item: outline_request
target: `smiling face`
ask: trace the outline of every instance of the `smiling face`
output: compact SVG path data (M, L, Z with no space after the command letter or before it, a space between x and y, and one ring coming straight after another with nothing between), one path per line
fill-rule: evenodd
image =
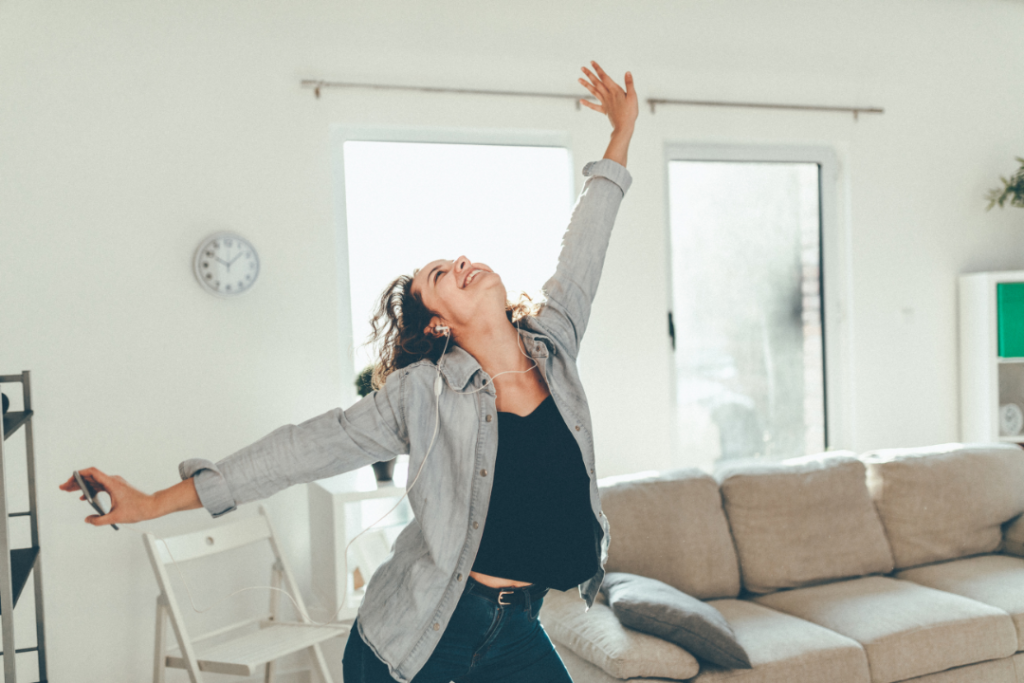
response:
M431 325L443 324L451 328L454 336L462 329L491 320L507 320L505 313L507 292L501 279L490 267L482 263L473 263L463 255L454 260L437 260L429 263L417 272L413 280L412 291L419 296L425 306L436 314Z

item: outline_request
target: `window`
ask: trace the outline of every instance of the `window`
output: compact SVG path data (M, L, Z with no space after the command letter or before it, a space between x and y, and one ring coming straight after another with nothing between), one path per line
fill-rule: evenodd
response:
M820 164L813 162L751 160L732 154L726 161L707 154L700 158L673 158L669 163L669 191L677 442L685 460L709 470L721 461L743 458L784 459L826 449L826 419L822 268Z
M372 349L364 344L370 332L370 317L385 286L400 274L409 274L434 259L453 259L461 255L488 265L500 275L511 296L521 290L535 296L555 269L562 236L569 217L574 193L571 160L567 149L562 147L348 140L343 143L343 181L351 319L350 333L355 373L373 362Z

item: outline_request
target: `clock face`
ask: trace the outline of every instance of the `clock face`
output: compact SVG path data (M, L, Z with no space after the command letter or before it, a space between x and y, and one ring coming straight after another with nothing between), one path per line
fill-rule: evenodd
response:
M1011 403L1000 406L1000 429L1001 435L1008 436L1018 436L1024 428L1024 412L1018 404Z
M195 273L203 287L213 294L226 297L239 295L249 290L255 282L259 273L259 259L255 249L248 241L234 234L225 232L212 235L202 242L196 252L194 262Z

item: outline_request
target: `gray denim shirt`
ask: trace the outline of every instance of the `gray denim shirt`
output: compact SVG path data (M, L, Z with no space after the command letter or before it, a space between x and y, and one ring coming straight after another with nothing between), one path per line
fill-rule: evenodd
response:
M498 441L495 389L475 358L457 346L443 358L440 372L445 386L439 398L440 426L429 460L408 497L415 518L398 535L391 553L370 579L357 615L360 634L398 681L408 683L425 664L438 643L463 592L484 531ZM201 503L216 518L244 503L262 499L289 486L328 477L408 453L410 473L418 471L435 430L435 364L427 359L391 373L384 386L346 409L337 408L297 425L286 425L215 464L203 459L190 459L178 465L182 480L193 476ZM564 239L556 271L544 286L546 301L539 314L520 321L520 336L527 353L539 364L555 403L578 443L590 478L590 506L603 531L599 549L601 569L578 588L589 610L602 583L610 535L598 493L590 410L576 367L579 345L587 326L615 217L632 178L627 170L616 162L604 159L586 164L582 174L589 177L576 204ZM456 394L484 387L471 395Z

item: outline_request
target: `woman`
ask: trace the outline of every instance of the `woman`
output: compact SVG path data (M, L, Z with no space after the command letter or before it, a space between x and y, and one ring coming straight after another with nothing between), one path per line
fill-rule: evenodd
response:
M178 466L183 482L150 496L94 468L80 472L98 489L109 491L112 507L108 514L86 518L93 525L136 522L203 506L215 517L294 484L312 481L406 453L417 476L407 492L415 517L400 534L389 557L371 577L342 661L346 683L502 681L538 683L571 681L536 615L550 587L565 590L577 585L589 609L603 580L609 536L596 485L590 414L575 364L617 209L632 179L624 167L638 109L631 75L627 72L623 90L594 62L579 81L599 102L582 104L608 116L613 132L603 160L586 165L587 182L566 232L556 273L545 285L546 302L539 307L509 306L501 278L487 266L464 258L431 261L411 277L400 277L385 291L373 328L383 348L375 376L376 391L346 410L336 409L298 425L286 425L218 463L193 458ZM71 478L60 487L69 492L79 488Z

